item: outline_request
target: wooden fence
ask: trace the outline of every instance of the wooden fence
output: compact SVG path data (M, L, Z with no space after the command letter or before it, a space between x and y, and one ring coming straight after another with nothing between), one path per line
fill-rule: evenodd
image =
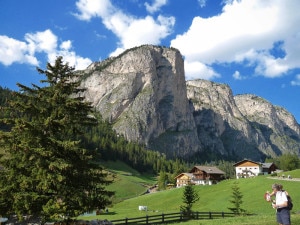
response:
M144 224L148 225L164 223L180 221L186 221L192 219L196 220L203 219L211 219L228 217L232 217L236 215L236 214L229 212L193 212L191 216L186 216L182 213L178 212L179 213L173 213L156 215L139 217L133 218L128 218L116 220L112 220L109 222L111 222L115 225Z

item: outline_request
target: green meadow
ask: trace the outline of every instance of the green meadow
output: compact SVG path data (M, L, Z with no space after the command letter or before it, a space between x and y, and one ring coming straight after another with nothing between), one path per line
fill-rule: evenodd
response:
M221 219L223 225L228 224L271 225L276 224L275 217L275 212L270 203L265 201L264 194L267 190L271 191L271 185L274 183L281 183L291 196L293 200L294 207L291 212L293 224L300 224L300 181L291 180L268 176L260 176L252 178L224 180L218 184L209 186L195 186L195 189L200 197L199 201L193 205L193 211L206 212L231 212L227 207L232 207L230 202L232 193L232 186L236 181L243 195L243 201L242 208L253 216L242 216L230 218L207 220L201 220L189 221L184 224L209 224L219 224ZM115 195L127 200L118 201L108 209L108 213L104 213L97 215L82 216L80 219L88 220L95 219L105 219L109 220L131 218L166 213L179 212L182 204L183 188L177 188L143 195L139 195L144 192L147 185L152 185L156 179L149 177L144 177L134 171L129 172L121 170L114 170L116 177L116 182L111 188L117 191ZM300 178L300 170L296 170L285 173L286 177L288 174L295 178ZM147 206L149 211L139 211L138 206Z
M146 192L148 188L155 184L157 179L153 175L141 174L124 163L119 161L111 161L107 162L102 162L102 164L113 176L114 182L107 188L112 191L115 191L115 195L112 203L117 203L124 200L129 199L140 196Z

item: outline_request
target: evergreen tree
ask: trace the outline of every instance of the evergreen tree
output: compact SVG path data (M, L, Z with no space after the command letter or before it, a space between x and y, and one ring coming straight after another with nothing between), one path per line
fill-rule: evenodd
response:
M0 119L7 118L8 118L10 113L7 111L3 110L4 107L7 106L9 100L11 99L12 95L13 92L10 90L6 88L2 88L0 85ZM1 124L1 119L0 121L0 130L8 130L9 128L9 127L2 123Z
M298 155L294 154L284 154L279 157L280 166L280 170L281 169L285 171L287 171L294 170L300 168L300 161Z
M241 206L243 202L242 197L243 199L243 196L241 192L237 182L236 181L232 187L232 198L229 202L233 204L233 207L229 208L231 207L227 208L236 214L246 213L245 212L245 210L241 208Z
M219 160L216 165L219 169L225 172L225 178L235 178L235 168L233 166L234 162L231 161Z
M110 197L114 194L106 190L104 186L111 183L106 173L95 161L96 152L84 148L81 142L82 131L86 128L97 124L97 120L92 114L92 108L90 103L84 101L80 94L84 90L79 88L80 83L74 70L68 63L63 63L62 57L58 57L53 65L47 63L47 70L37 69L39 73L45 75L45 80L40 81L45 84L41 87L33 84L31 88L18 83L20 91L16 92L7 109L10 113L10 118L1 120L11 128L8 132L2 131L0 135L0 147L3 153L0 158L0 164L2 168L0 172L0 209L2 215L16 213L20 220L24 214L38 216L44 219L69 218L97 208L105 208L110 202Z
M274 158L266 158L265 162L273 163L279 168L282 170L287 171L298 169L300 168L300 160L298 156L297 155L288 153L289 154L284 154L276 157Z
M182 197L184 205L180 207L180 208L182 212L186 215L190 217L192 213L192 208L193 204L199 200L199 196L197 192L195 190L193 185L186 185L185 187L184 185L183 199Z
M159 175L158 184L158 189L161 190L165 190L167 186L168 180L168 176L166 172L164 171L160 171Z

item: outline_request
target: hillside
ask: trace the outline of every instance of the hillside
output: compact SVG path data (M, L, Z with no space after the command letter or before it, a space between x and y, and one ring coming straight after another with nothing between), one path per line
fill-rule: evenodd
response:
M229 212L228 207L232 207L230 201L232 193L232 186L236 181L243 195L243 201L242 208L246 210L259 216L266 215L274 215L274 211L269 203L265 201L263 197L265 192L271 189L271 185L276 182L283 184L284 188L288 190L293 199L294 207L292 211L292 214L299 212L300 208L300 204L299 181L279 180L270 179L270 176L259 176L254 178L234 180L236 179L222 181L218 185L206 186L194 186L200 196L200 200L194 204L193 209L195 211L210 211ZM115 205L108 209L110 213L97 216L93 216L85 217L85 219L99 218L107 220L137 217L140 216L174 212L178 212L182 203L183 188L177 188L173 189L144 195L126 200ZM300 170L290 171L291 176L300 178ZM139 205L143 205L147 206L149 210L146 212L137 210Z
M300 143L300 127L294 117L282 107L276 106L258 96L248 95L233 96L230 86L205 80L185 81L183 57L177 49L146 45L127 50L117 57L108 58L104 61L92 63L86 70L78 71L82 79L82 87L86 88L85 96L103 116L107 120L112 123L113 129L128 140L137 142L144 145L148 148L163 153L172 158L179 157L207 160L224 159L237 161L244 158L248 158L257 161L263 161L267 157L272 157L286 153L294 153L299 155Z
M114 182L108 186L108 189L115 192L115 195L113 199L113 203L117 203L122 201L142 195L151 187L157 182L156 177L152 174L141 174L124 163L118 160L119 161L111 161L101 162L101 164L115 177L113 178Z

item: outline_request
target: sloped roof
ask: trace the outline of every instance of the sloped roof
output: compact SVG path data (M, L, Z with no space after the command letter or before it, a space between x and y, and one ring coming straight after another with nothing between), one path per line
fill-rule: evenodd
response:
M273 163L262 163L262 168L270 168L273 164L276 165Z
M221 170L216 167L210 166L195 166L196 168L207 173L208 174L225 174L225 172Z
M258 165L262 165L262 163L256 162L251 160L245 159L243 160L238 162L233 165L234 167L238 167L237 166L244 163L245 162L251 162Z
M193 174L191 173L182 173L178 175L174 178L178 179L177 178L182 176L185 175L191 178L192 178Z

